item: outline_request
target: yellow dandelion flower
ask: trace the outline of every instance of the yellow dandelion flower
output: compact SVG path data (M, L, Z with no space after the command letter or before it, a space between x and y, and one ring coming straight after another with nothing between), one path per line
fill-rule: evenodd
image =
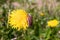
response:
M52 27L56 27L59 23L59 21L55 19L53 20L51 20L47 22L48 26Z
M8 16L8 22L11 26L13 28L19 30L21 29L26 30L27 26L28 28L28 24L27 17L28 19L27 14L24 10L20 9L17 9L19 10L13 10Z
M40 13L40 16L44 16L44 13Z

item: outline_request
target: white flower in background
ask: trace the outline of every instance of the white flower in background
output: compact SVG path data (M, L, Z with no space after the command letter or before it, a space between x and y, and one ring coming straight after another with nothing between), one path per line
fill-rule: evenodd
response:
M10 40L16 40L18 38L13 38Z
M57 32L60 34L60 31Z

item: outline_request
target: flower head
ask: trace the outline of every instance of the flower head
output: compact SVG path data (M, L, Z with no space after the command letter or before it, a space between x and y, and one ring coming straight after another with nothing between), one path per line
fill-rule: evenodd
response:
M55 19L53 20L51 20L47 22L48 26L52 27L56 27L59 23L59 21Z
M27 18L28 20L28 15L27 14L24 10L20 9L16 10L11 11L11 12L8 17L8 22L11 26L13 28L19 30L21 29L26 30L26 29L28 26L28 22Z
M30 27L32 24L32 17L29 13L28 18L28 23Z
M44 13L40 13L40 16L44 16Z

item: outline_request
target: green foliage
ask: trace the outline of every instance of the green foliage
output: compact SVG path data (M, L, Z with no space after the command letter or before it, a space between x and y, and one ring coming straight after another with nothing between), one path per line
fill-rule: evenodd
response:
M60 6L58 6L52 10L48 10L48 7L46 6L41 7L41 9L39 9L37 8L37 4L33 2L25 0L13 0L9 2L11 3L8 4L6 2L6 0L0 0L0 5L1 3L0 10L0 40L10 40L16 38L16 40L60 40L60 32L59 34L60 29L60 25L57 26L54 28L47 27L47 21L50 20L55 19L59 20L59 24L60 24ZM8 16L9 12L13 10L13 9L17 9L13 7L12 6L12 2L19 2L20 4L20 9L24 9L28 12L26 13L30 13L32 17L32 25L28 27L30 28L26 28L28 29L25 31L22 30L18 31L16 29L12 29L7 22L8 22ZM4 8L6 7L1 5L6 4L8 5L7 6L8 6L8 8ZM43 12L44 14L44 16L41 16L40 13ZM28 6L28 8L24 8L27 7ZM26 5L27 5L27 6L26 7ZM51 11L52 11L52 12L51 13Z

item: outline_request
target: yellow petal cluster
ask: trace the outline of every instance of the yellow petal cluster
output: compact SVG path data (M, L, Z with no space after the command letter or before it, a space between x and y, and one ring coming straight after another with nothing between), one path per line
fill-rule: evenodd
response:
M47 22L47 25L50 27L56 27L59 23L59 21L55 19L53 20L51 20Z
M15 10L11 11L11 12L8 16L8 22L11 26L13 28L19 30L21 29L26 30L27 26L28 28L28 24L27 17L28 19L27 15L28 16L26 12L24 11L26 10L19 9Z
M40 16L44 16L45 14L44 13L40 13Z

